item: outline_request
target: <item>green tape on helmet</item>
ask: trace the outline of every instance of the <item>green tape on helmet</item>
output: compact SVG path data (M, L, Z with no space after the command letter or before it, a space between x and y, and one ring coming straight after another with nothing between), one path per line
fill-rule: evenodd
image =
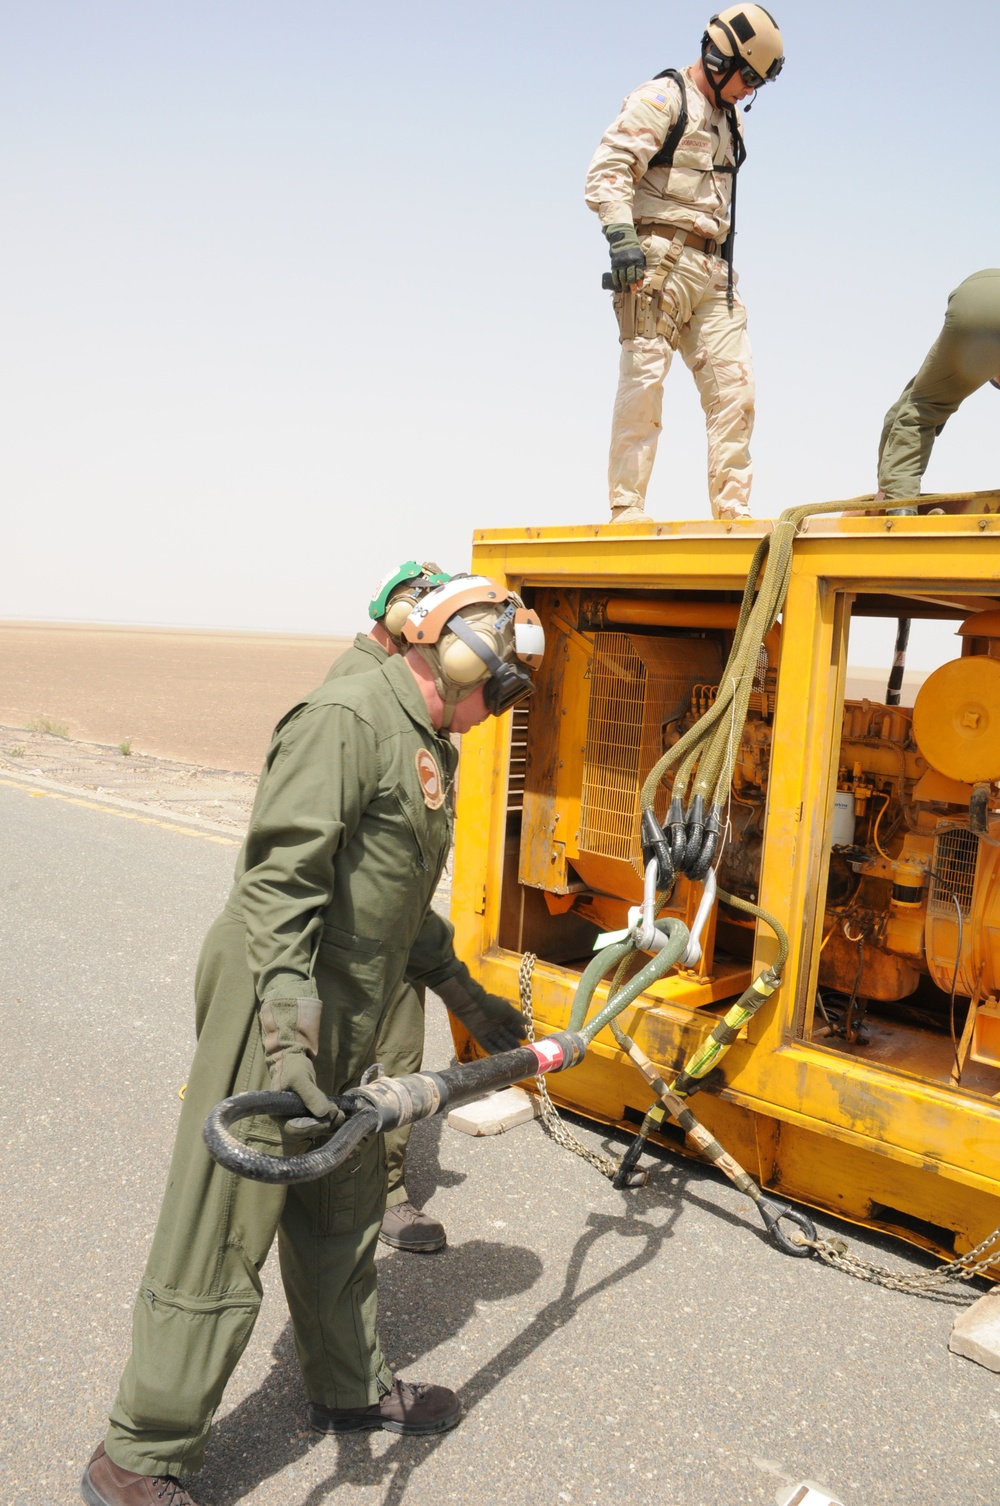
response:
M398 566L396 570L385 576L379 585L374 596L369 605L369 615L372 620L379 621L384 615L392 592L399 586L417 578L423 573L422 565L413 559Z

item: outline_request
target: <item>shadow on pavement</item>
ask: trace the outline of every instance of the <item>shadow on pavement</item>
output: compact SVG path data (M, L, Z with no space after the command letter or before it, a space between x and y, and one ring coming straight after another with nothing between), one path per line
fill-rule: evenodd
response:
M624 1194L622 1215L591 1211L571 1253L562 1288L502 1349L461 1386L461 1397L468 1414L595 1298L630 1278L653 1261L671 1236L690 1182L702 1181L701 1168L662 1166L653 1187ZM514 1246L474 1240L427 1261L403 1254L379 1262L380 1324L390 1357L405 1365L459 1333L474 1314L476 1302L527 1292L543 1270L536 1253ZM274 1351L275 1365L260 1389L220 1421L214 1432L209 1463L190 1488L216 1506L233 1506L261 1482L306 1455L319 1437L306 1429L304 1397L290 1333L286 1327ZM414 1474L449 1434L425 1438L397 1438L374 1454L371 1433L347 1435L338 1440L336 1470L305 1493L300 1506L320 1506L339 1485L387 1486L381 1506L399 1506ZM624 1238L636 1247L628 1260L587 1286L581 1286L585 1261L597 1243L609 1236ZM723 1220L743 1226L743 1222L714 1207ZM391 1354L402 1342L404 1354Z
M445 1123L443 1116L439 1115L414 1124L407 1152L406 1163L406 1188L411 1201L417 1206L424 1207L437 1190L457 1187L467 1180L468 1173L440 1165L440 1145Z
M456 1336L475 1315L478 1303L511 1299L531 1289L543 1272L542 1262L533 1250L476 1239L429 1257L394 1251L379 1260L379 1332L392 1369L408 1367L419 1357ZM219 1421L213 1430L209 1460L192 1488L196 1499L201 1492L215 1506L232 1506L260 1483L306 1454L320 1438L306 1426L306 1397L301 1380L290 1324L286 1324L273 1350L273 1367L259 1388ZM349 1469L336 1477L357 1484L375 1484L383 1473L381 1460L362 1460L371 1450L357 1445L371 1435L356 1435L346 1440Z

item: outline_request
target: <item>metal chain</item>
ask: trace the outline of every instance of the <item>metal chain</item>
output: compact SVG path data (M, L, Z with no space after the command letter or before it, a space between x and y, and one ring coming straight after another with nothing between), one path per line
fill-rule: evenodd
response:
M603 1175L612 1180L618 1169L618 1162L587 1147L565 1127L550 1096L544 1076L537 1076L535 1080L541 1107L540 1117L546 1133L561 1146L582 1158ZM535 1033L532 1002L532 972L537 959L535 954L528 952L523 955L519 969L520 1006L527 1028L527 1041L534 1043Z
M942 1292L953 1296L966 1295L972 1301L975 1294L947 1284L952 1278L965 1282L984 1275L1000 1262L1000 1250L991 1248L1000 1244L999 1226L970 1251L928 1272L912 1273L887 1268L849 1253L846 1243L838 1238L803 1241L827 1264L855 1277L890 1289L914 1294ZM613 1179L618 1169L618 1162L585 1146L563 1124L549 1094L545 1078L539 1075L535 1080L541 1106L540 1118L547 1133L559 1144L582 1158L609 1179ZM523 955L519 969L520 1006L526 1023L528 1041L534 1043L535 1033L532 1003L532 974L537 957L529 952Z
M912 1273L886 1268L849 1253L846 1243L838 1238L805 1241L825 1263L859 1279L891 1289L916 1294L942 1292L958 1297L961 1289L948 1284L952 1278L966 1283L1000 1263L1000 1250L992 1248L1000 1244L999 1226L969 1252L928 1272ZM535 1078L541 1106L540 1118L547 1133L559 1144L582 1158L611 1180L616 1173L619 1164L601 1153L592 1151L566 1129L550 1096L544 1077ZM520 1005L527 1027L527 1039L534 1043L535 1035L532 1002L532 974L536 959L535 954L525 953L519 968ZM972 1301L974 1293L963 1293Z
M965 1282L984 1275L1000 1261L1000 1250L982 1258L985 1252L1000 1241L1000 1226L972 1250L928 1272L912 1273L889 1269L850 1254L844 1241L840 1239L805 1241L824 1262L853 1276L887 1288L916 1294L942 1292L957 1297L961 1289L947 1285L951 1278ZM975 1293L966 1293L969 1300L974 1300Z

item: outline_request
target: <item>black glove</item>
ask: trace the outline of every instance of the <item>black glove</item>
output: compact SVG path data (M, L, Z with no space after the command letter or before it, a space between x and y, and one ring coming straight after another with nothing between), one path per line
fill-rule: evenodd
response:
M489 993L470 977L467 970L463 968L463 972L436 986L436 991L449 1011L487 1052L493 1054L516 1049L526 1037L527 1031L524 1018L520 1011L501 997Z
M617 289L624 290L642 280L646 260L633 224L618 223L602 227L609 244L613 283Z

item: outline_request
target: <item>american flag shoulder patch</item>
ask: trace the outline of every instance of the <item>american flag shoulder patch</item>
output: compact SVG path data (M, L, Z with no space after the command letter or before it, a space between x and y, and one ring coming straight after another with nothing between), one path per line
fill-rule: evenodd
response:
M655 108L661 111L666 108L668 102L665 94L661 93L646 92L640 96L643 101L649 103Z

